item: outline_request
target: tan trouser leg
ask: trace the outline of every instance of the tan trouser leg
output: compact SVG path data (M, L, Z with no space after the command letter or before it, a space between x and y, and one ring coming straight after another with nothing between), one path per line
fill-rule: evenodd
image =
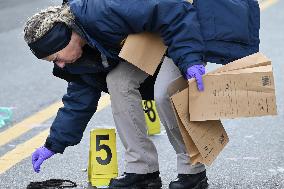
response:
M155 99L159 116L166 130L169 140L177 154L177 170L179 174L195 174L201 172L205 170L205 166L202 164L198 164L193 166L190 164L188 155L186 151L185 145L184 143L176 121L174 113L171 107L169 95L167 93L167 89L171 82L181 76L180 72L176 65L169 58L165 58L165 59L162 65L159 73L156 80L155 87Z
M158 161L158 157L156 149L154 145L147 135L147 132L144 114L141 103L142 98L138 89L141 83L145 80L148 75L136 67L129 63L125 62L121 62L117 67L108 74L107 79L107 83L111 99L111 103L114 119L119 136L126 150L125 155L126 166L124 170L128 173L135 173L142 174L151 173L159 170Z

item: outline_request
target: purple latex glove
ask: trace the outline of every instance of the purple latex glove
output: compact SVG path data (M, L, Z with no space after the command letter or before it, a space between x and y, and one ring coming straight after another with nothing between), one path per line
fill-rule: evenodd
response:
M202 78L202 75L206 74L205 73L205 67L202 65L194 65L190 67L187 70L186 75L187 79L195 78L197 83L197 87L199 91L204 91L204 86Z
M43 162L44 161L54 155L54 154L56 154L45 147L43 146L37 149L36 150L32 155L32 161L33 167L35 172L39 173L40 171L40 167Z

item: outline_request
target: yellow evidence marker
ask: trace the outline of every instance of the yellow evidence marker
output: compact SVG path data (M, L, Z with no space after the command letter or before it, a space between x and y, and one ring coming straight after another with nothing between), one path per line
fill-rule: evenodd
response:
M146 123L148 128L148 135L150 135L159 134L161 132L160 119L157 112L156 105L154 100L142 100L142 106L144 111Z
M90 147L89 156L88 175L88 179L91 185L99 188L108 186L111 178L114 178L118 176L118 164L117 159L116 142L116 138L115 129L94 129L90 131Z

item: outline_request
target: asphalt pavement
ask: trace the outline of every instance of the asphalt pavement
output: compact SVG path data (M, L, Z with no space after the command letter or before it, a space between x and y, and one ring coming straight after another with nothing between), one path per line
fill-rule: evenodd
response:
M230 142L211 166L207 170L210 185L209 189L284 189L284 76L283 72L284 68L284 37L283 33L284 27L284 1L266 0L272 4L264 8L261 14L261 45L260 51L272 60L276 90L278 116L272 116L227 120L221 120L230 138ZM35 59L24 42L22 31L26 18L42 8L51 5L59 5L62 1L47 1L25 0L21 1L11 0L0 0L0 106L13 107L13 121L0 129L0 136L18 123L50 105L59 101L66 90L66 82L52 76L52 67L50 63ZM115 128L110 105L96 113L90 122L79 145L67 148L63 155L56 155L44 163L39 174L33 172L30 157L24 158L18 163L13 164L9 160L1 158L12 151L17 149L22 144L48 129L52 122L54 117L34 126L27 125L23 127L33 127L29 131L0 147L0 165L9 164L14 165L0 175L0 189L24 189L31 181L43 181L51 178L64 179L69 179L77 183L79 189L88 188L86 168L88 164L89 142L89 131L94 128ZM163 189L167 189L169 182L176 177L176 159L175 154L168 140L163 128L161 133L151 137L155 144L159 154L160 170L163 183ZM119 173L123 173L123 148L121 142L117 138L117 155L119 163ZM208 70L215 69L217 65L209 65Z

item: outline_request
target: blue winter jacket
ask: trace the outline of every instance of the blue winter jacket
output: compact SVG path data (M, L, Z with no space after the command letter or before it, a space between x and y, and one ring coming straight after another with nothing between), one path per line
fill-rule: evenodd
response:
M97 48L104 54L109 57L116 58L121 48L121 42L126 38L128 34L139 33L146 31L160 34L168 48L168 56L171 57L184 75L187 68L195 64L201 64L206 61L225 64L231 61L248 55L258 51L259 43L259 6L257 0L195 0L193 5L186 1L180 0L96 0L90 1L86 0L69 0L70 7L76 18L76 21L83 31L88 42L92 46Z
M168 47L168 56L171 57L183 73L185 73L187 68L195 64L202 64L204 61L203 53L204 49L204 45L195 8L188 2L179 0L94 0L90 1L86 0L69 0L70 7L76 18L76 23L83 31L90 46L96 47L102 53L109 57L117 58L121 48L121 43L129 34L140 33L145 31L159 33Z
M259 41L259 7L257 1L253 0L195 0L193 7L190 3L180 0L69 0L69 4L73 13L75 14L77 24L81 29L90 46L96 47L100 52L111 58L117 59L117 56L121 48L121 43L130 33L139 33L145 31L156 32L160 34L168 48L168 56L172 58L179 68L184 74L188 67L197 64L201 64L206 61L225 64L231 61L248 55L258 51ZM82 78L82 82L69 82L67 92L67 94L63 97L64 107L60 109L52 125L49 137L47 138L46 145L50 149L56 152L62 153L67 146L78 144L81 139L86 126L96 110L101 91L96 87L97 81L88 74L84 73L83 69L69 69L70 72L78 75ZM88 67L87 72L96 73L96 70L90 70Z
M205 61L221 64L226 64L237 59L244 57L259 51L259 47L260 11L259 5L257 0L195 0L193 5L197 8L198 18L201 26L201 30L204 41L205 49Z

